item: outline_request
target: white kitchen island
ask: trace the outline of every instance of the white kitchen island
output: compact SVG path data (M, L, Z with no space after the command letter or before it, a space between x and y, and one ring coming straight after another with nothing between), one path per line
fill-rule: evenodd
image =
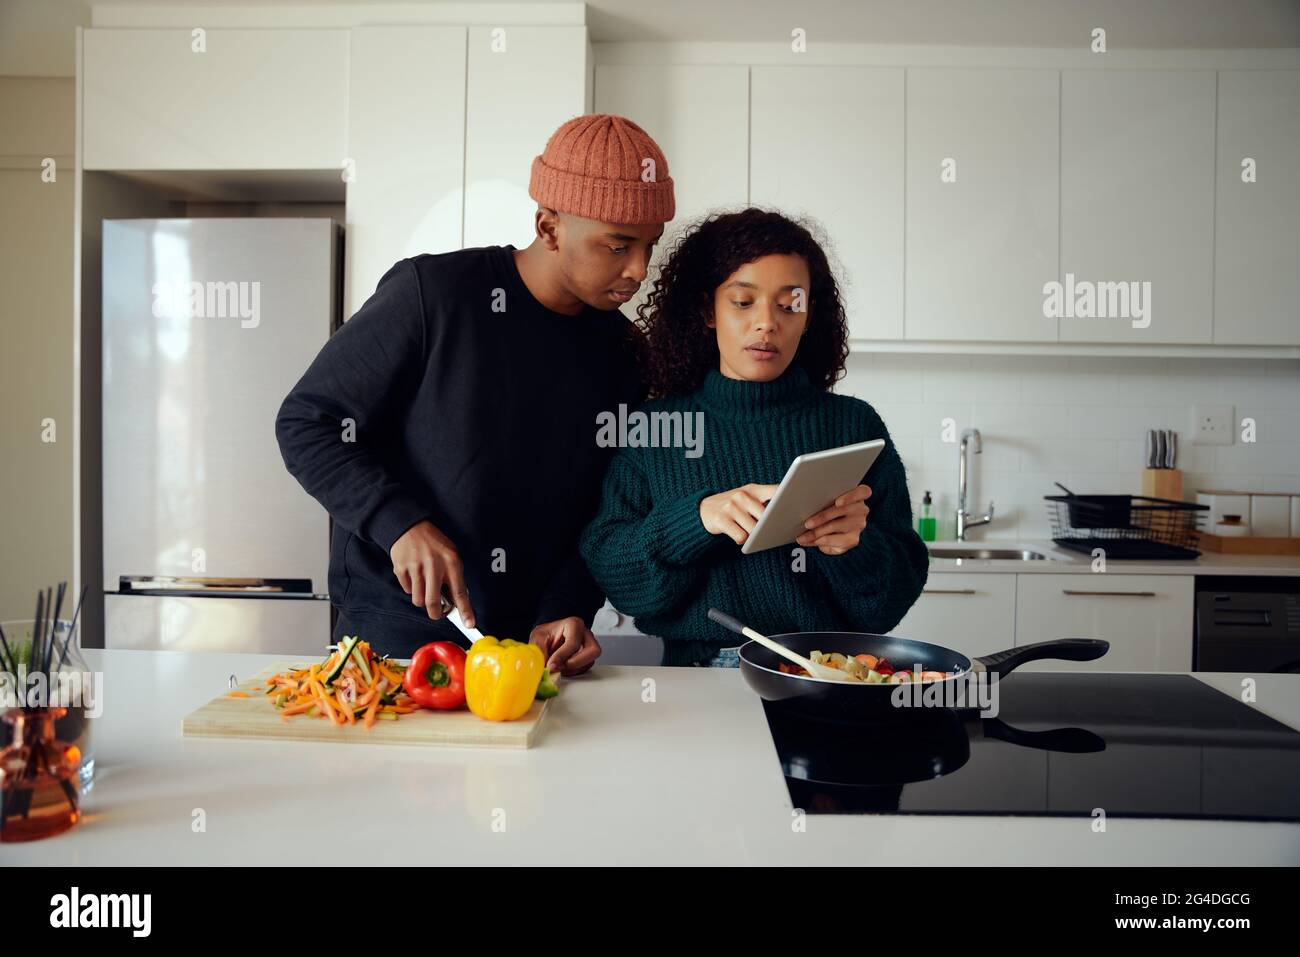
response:
M104 715L95 722L96 781L81 825L49 841L0 846L0 865L126 865L327 864L382 854L397 864L789 864L1300 865L1300 824L1110 818L1104 833L1095 833L1090 818L905 815L809 815L799 830L760 703L736 670L597 667L590 675L566 682L543 722L539 746L526 751L256 742L181 738L182 716L225 691L231 673L243 678L275 662L267 656L134 651L87 651L91 667L104 669ZM1300 675L1260 676L1258 710L1300 728ZM1197 675L1215 688L1236 694L1241 675ZM206 830L194 830L200 809Z

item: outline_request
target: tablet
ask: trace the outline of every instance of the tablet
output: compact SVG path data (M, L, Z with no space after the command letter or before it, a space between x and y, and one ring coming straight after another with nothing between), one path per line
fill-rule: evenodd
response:
M886 443L883 438L841 447L802 455L795 458L741 549L744 555L792 543L806 530L803 526L807 519L832 503L839 495L860 484Z

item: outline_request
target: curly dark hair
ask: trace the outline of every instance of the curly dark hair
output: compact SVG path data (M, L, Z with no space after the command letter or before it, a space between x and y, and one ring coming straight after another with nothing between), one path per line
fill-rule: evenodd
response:
M823 245L814 237L812 224L797 221L778 212L752 207L736 212L714 213L692 224L674 239L646 300L637 307L636 325L641 331L641 363L649 398L688 394L700 386L709 370L720 365L715 331L705 324L713 316L715 291L739 268L770 254L800 255L809 266L808 325L795 357L815 385L826 391L843 375L848 354L848 324L842 297Z

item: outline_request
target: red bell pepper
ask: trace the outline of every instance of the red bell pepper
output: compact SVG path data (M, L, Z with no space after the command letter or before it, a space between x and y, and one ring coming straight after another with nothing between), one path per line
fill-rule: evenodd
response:
M465 704L465 680L466 652L453 642L437 641L425 645L417 650L404 674L403 688L416 704L423 708L438 710L453 710Z

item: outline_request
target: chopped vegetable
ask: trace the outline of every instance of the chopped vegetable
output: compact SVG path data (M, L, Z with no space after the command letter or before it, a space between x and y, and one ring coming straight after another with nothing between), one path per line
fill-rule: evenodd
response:
M808 657L812 662L845 671L853 680L870 684L886 683L891 684L943 680L951 676L953 672L923 670L920 664L915 665L913 671L897 671L887 659L865 654L848 657L838 652L826 653L812 651ZM795 665L780 661L777 668L783 673L809 677L807 671Z
M267 680L265 693L284 720L300 715L325 718L337 726L356 724L359 720L369 730L377 719L396 720L400 714L409 714L417 710L412 701L402 690L404 668L395 662L375 654L367 643L356 636L345 636L324 662L274 675Z
M543 674L539 685L535 695L536 699L543 700L555 697L559 692L559 688L554 675L551 670L548 668L543 670Z

